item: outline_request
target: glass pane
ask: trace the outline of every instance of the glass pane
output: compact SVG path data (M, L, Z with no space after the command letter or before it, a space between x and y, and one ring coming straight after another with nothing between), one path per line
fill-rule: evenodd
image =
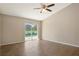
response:
M36 38L34 37L37 37L37 25L31 25L27 24L25 27L25 39L31 40Z

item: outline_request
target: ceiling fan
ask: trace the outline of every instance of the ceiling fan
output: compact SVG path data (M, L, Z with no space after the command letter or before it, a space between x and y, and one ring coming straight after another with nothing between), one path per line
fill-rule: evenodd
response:
M52 12L52 10L48 8L56 5L54 4L49 4L51 5L41 4L43 3L39 4L42 6L39 8L33 8L36 9L41 9L40 13L44 12L42 11L47 11Z

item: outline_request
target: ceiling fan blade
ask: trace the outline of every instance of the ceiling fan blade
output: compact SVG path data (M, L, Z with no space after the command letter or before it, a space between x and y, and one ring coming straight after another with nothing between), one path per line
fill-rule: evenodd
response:
M52 12L52 10L48 9L46 9L47 11Z
M41 14L43 10L41 10L40 12Z
M41 6L44 6L46 4L40 3Z
M33 8L36 9L42 9L40 8Z
M56 5L54 4L52 4L50 5L46 6L49 7Z

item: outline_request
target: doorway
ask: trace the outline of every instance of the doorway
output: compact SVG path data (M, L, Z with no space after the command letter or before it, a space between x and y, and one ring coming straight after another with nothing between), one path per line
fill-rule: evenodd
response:
M24 30L25 34L25 41L30 40L37 40L38 38L38 33L37 28L37 24L33 24L27 23L29 24L25 24L25 32Z

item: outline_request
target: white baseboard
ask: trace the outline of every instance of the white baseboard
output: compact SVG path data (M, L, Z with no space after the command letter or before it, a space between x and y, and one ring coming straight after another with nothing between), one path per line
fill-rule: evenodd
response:
M56 41L50 40L46 40L49 41L57 43L63 44L75 47L78 47L79 49L79 46L78 45L74 45L69 43ZM4 45L6 45L18 43L24 42L26 41L22 41L20 42L16 42L4 44L1 44L1 46Z
M71 43L62 42L50 40L46 40L48 41L55 42L55 43L64 44L70 46L76 47L79 48L79 46L77 45L69 44Z
M9 43L1 44L1 46L13 44L25 42L26 41L23 41L19 42L15 42Z

